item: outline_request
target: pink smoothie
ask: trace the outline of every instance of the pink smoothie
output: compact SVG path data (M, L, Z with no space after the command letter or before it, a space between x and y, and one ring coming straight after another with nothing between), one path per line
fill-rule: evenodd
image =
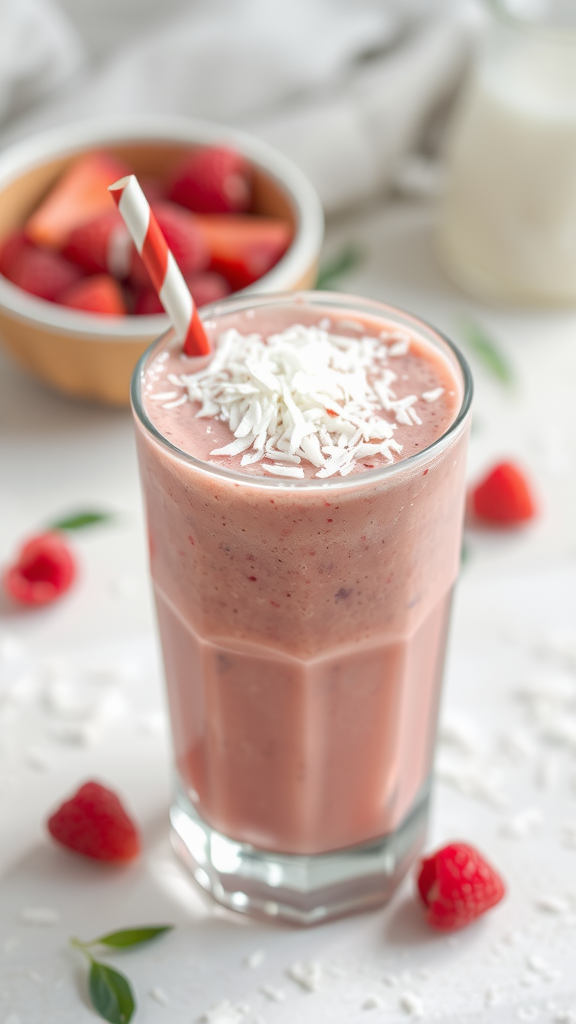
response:
M198 404L186 399L180 378L198 368L167 341L159 345L142 378L142 405L149 424L137 418L139 455L148 519L152 571L166 672L178 772L183 787L202 819L227 836L270 851L308 855L359 844L392 832L407 816L429 778L452 587L459 567L468 418L460 415L464 397L463 375L455 355L438 336L407 317L339 309L264 305L206 322L214 341L228 327L269 336L293 323L329 325L327 332L352 338L377 337L389 354L369 371L371 379L393 368L395 396L417 395L415 423L395 423L393 462L379 454L358 459L349 475L319 479L317 467L302 459L303 479L270 476L260 462L242 466L242 457L211 454L234 438L228 424L216 418L197 418Z

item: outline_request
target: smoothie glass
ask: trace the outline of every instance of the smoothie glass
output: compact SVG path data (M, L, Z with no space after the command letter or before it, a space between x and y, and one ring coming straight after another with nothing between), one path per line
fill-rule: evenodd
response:
M412 333L451 370L456 395L455 416L445 434L422 450L391 465L344 477L297 479L249 475L196 459L160 433L146 409L143 390L157 355L175 348L169 332L144 355L135 371L132 389L140 467L149 529L151 566L166 676L176 760L176 790L171 815L173 845L200 885L227 907L306 924L385 902L414 859L424 840L430 791L430 776L451 595L459 564L465 488L464 476L472 386L466 362L450 342L419 319L376 302L338 294L316 293L230 299L200 311L207 331L214 337L230 326L246 333L294 323L317 323L323 318L360 323L366 331L392 326Z

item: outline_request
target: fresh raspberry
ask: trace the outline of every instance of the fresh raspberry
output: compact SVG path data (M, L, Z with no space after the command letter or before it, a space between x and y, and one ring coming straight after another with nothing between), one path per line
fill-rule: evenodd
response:
M87 222L76 227L69 233L62 251L63 256L82 267L90 273L109 273L113 276L120 279L127 277L131 266L133 247L128 231L120 214L116 208L112 208Z
M161 302L155 290L149 287L140 289L136 295L134 309L135 315L157 315L165 312Z
M84 275L81 269L50 250L37 248L31 244L25 243L19 246L14 241L14 253L12 259L5 252L3 262L5 276L14 284L26 291L48 301L55 301L58 294L63 290L77 283Z
M161 179L151 175L144 175L139 177L139 184L149 204L154 204L162 201L166 199L166 189L164 184Z
M204 236L198 226L196 217L188 211L171 202L160 202L152 205L153 211L163 235L183 275L199 272L207 268L210 256ZM151 287L151 281L147 271L140 257L134 248L130 279L136 286Z
M18 230L9 235L3 242L0 252L0 274L11 280L12 267L15 261L19 256L22 250L30 246L25 234L22 230Z
M250 285L267 273L285 253L292 239L292 228L288 222L275 218L239 215L209 215L197 217L197 223L203 233L210 252L209 269L221 274L227 279L234 291Z
M85 784L49 818L47 824L49 832L59 843L76 852L94 859L106 861L129 861L140 853L140 841L138 831L115 793L98 783L92 781Z
M209 147L199 150L186 157L177 170L169 192L169 199L197 213L217 213L244 212L250 208L252 199L252 171L249 163L241 154L224 147Z
M219 301L229 295L231 291L231 287L227 280L220 274L210 271L207 271L186 276L186 282L197 306L200 307L213 302Z
M493 467L488 474L471 492L471 506L474 514L478 519L490 524L503 525L516 525L529 520L535 516L537 509L528 481L520 469L511 462L502 462Z
M185 275L185 280L198 307L220 300L229 295L231 290L230 286L223 276L209 271L205 271L200 273ZM150 288L143 288L137 293L134 310L135 315L155 315L165 312L156 292Z
M420 895L427 909L426 918L428 925L441 930L455 930L465 926L499 902L505 894L505 885L496 871L476 849L464 843L451 843L429 857L422 860L417 882Z
M72 584L76 575L76 566L74 558L63 537L57 533L46 533L29 539L19 551L16 562L5 570L3 577L4 588L13 599L21 603L31 605L42 605L52 602L66 592Z
M81 281L59 294L57 301L61 304L68 307L99 314L123 316L127 314L127 309L122 290L117 281L107 274L99 274L85 279Z

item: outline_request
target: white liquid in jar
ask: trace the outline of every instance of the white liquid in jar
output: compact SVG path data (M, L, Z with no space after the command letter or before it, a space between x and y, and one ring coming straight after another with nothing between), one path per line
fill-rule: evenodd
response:
M576 32L560 37L527 36L492 52L473 75L453 129L448 155L450 182L441 217L439 237L440 256L450 275L472 293L486 299L547 304L576 304Z

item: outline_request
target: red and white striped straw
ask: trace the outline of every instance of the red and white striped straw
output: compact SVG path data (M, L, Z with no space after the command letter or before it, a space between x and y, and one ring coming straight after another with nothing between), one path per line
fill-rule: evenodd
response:
M135 175L128 175L111 184L109 188L136 248L142 259L163 306L174 326L178 340L183 342L183 351L190 356L206 355L212 350L197 311L193 298Z

